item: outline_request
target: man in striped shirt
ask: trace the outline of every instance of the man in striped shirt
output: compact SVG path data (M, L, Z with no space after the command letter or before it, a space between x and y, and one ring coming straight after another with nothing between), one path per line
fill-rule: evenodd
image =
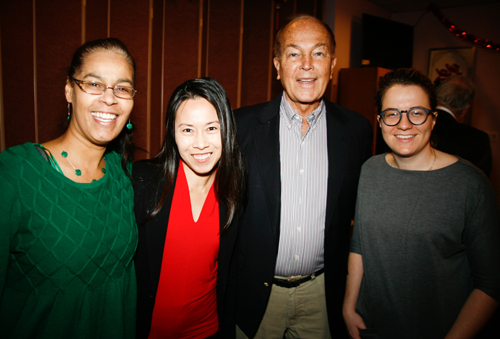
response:
M234 275L238 278L235 290L227 293L235 294L237 338L329 338L334 334L346 333L341 314L346 275L350 224L353 216L359 172L362 164L371 154L372 130L368 121L356 113L323 99L326 88L331 79L336 62L334 36L330 29L314 17L302 15L296 17L277 33L274 49L274 64L284 89L283 94L269 102L235 110L240 144L249 174L248 202L240 223L240 238L235 255Z

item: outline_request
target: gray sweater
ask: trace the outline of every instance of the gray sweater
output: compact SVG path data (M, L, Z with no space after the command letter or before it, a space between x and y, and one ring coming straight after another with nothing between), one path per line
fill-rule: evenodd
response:
M357 311L363 318L367 327L372 328L383 338L443 338L452 326L471 291L477 288L500 302L500 227L494 193L487 178L467 161L461 159L452 165L434 171L410 171L391 168L385 160L385 154L370 158L363 166L359 186L354 230L351 251L362 255L364 272L357 304Z

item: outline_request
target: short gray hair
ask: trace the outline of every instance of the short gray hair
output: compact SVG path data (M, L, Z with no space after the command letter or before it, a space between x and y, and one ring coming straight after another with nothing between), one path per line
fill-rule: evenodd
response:
M472 102L475 95L474 85L470 79L464 76L455 75L447 78L441 81L436 88L436 92L439 104L448 108L456 114L461 115L469 106Z

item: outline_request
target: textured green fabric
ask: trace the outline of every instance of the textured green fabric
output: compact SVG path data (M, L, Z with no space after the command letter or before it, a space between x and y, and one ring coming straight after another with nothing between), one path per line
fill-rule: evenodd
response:
M136 285L133 258L137 243L137 231L133 209L133 191L130 179L122 171L119 154L113 153L106 155L106 175L94 183L85 184L75 183L56 171L38 152L31 142L5 150L0 156L0 338L135 338Z

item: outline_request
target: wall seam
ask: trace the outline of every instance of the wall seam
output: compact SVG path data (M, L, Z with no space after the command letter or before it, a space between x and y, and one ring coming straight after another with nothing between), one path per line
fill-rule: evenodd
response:
M82 0L82 5L81 12L82 10L81 19L82 23L81 24L81 44L83 44L85 43L86 35L86 0Z
M274 15L275 15L274 11L275 7L274 5L274 1L271 2L270 21L270 32L269 36L270 40L269 45L269 53L268 74L268 82L267 97L267 101L271 101L272 89L272 83L273 55L273 50L274 28Z
M200 0L199 5L199 25L198 46L198 64L197 77L199 78L201 77L202 67L202 58L203 38L203 24L204 26L203 19L203 15L204 1Z
M241 0L240 19L240 29L239 50L238 67L237 90L237 99L236 106L238 109L241 105L242 78L242 71L243 53L243 49L244 27L244 0Z
M36 44L36 0L33 0L33 83L34 89L33 87L34 95L34 114L35 136L35 143L39 143L38 119L38 112L37 89L37 68L36 51L37 53Z
M6 149L5 148L5 132L4 113L4 109L3 90L3 80L2 63L1 32L1 26L0 28L0 152L1 152Z
M166 28L166 0L163 0L163 7L162 30L162 45L161 68L161 93L160 104L161 108L160 117L161 124L160 129L160 146L162 143L161 137L165 135L165 116L163 112L165 112L164 108L165 102L165 50Z
M148 35L148 55L147 78L147 103L146 107L147 123L147 141L146 145L147 153L147 158L150 158L151 152L151 83L152 61L152 29L154 13L153 12L153 0L149 0L149 12Z
M210 0L207 0L207 2L206 29L207 34L206 37L206 51L205 70L205 74L204 76L208 77L209 75L209 50L210 42L209 44L210 38L210 16L211 4Z
M108 0L108 4L107 19L107 38L111 37L110 36L111 18L111 0Z

